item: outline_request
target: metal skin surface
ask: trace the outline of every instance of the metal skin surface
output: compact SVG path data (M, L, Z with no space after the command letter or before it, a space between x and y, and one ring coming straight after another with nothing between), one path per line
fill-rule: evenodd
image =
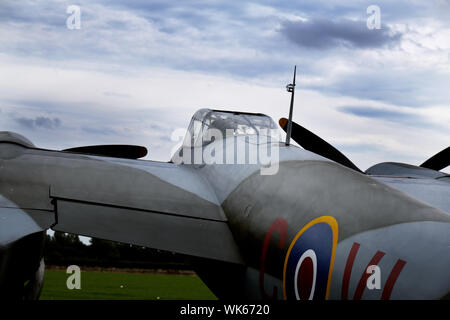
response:
M205 282L219 298L281 299L286 298L341 299L440 299L450 293L450 219L448 192L450 185L446 188L429 183L420 187L433 195L416 199L417 188L395 189L396 178L390 173L389 178L374 178L354 171L298 147L279 144L278 172L272 175L261 175L260 164L211 164L193 165L101 157L38 149L33 146L4 138L0 145L0 290L2 297L9 297L9 292L18 288L15 284L3 284L4 279L29 279L38 284L42 246L32 247L26 238L33 234L42 234L48 228L72 233L145 246L186 254L192 257L193 266ZM378 265L381 271L381 288L369 290L366 286L367 275L366 270L369 264ZM8 256L26 257L34 261L26 271L15 272L8 267ZM229 138L217 145L216 151L219 155L228 143L249 144L244 138ZM38 292L34 287L21 296L34 297L28 292ZM30 255L23 247L35 252ZM29 245L19 246L22 241Z
M450 264L450 215L404 194L372 179L329 162L309 161L289 161L281 164L279 173L272 177L264 177L256 174L246 179L228 198L223 205L229 219L230 226L249 266L261 272L262 250L254 250L261 247L269 229L279 219L286 221L283 240L283 231L271 235L263 270L277 279L283 279L283 265L288 247L297 232L309 222L320 216L333 216L339 225L339 241L336 252L336 258L331 279L330 299L342 299L341 291L346 260L351 246L355 241L361 245L360 255L365 254L355 262L353 276L350 280L350 290L352 294L372 255L378 251L382 251L392 259L402 259L407 261L402 276L397 279L394 292L396 299L439 299L449 292L450 284L450 276L447 271ZM265 285L260 291L261 296L273 296L274 289ZM367 295L362 297L380 299L381 290L367 291ZM382 270L382 281L386 281L393 264L388 264ZM277 297L281 299L282 283L277 282Z

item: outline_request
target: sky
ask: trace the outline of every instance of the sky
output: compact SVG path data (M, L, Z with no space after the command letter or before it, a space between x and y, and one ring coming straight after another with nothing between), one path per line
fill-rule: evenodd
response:
M450 0L414 1L274 1L213 1L81 0L1 0L0 5L0 130L13 131L24 135L39 147L59 150L77 146L99 144L138 144L149 148L148 160L168 161L177 142L174 132L187 127L194 112L202 107L266 113L275 120L288 115L290 96L284 87L292 80L293 66L297 65L297 84L293 119L337 147L363 170L379 162L394 161L418 165L450 144ZM379 7L379 25L375 26L374 11L366 10L372 5ZM74 5L80 9L79 20L73 9Z

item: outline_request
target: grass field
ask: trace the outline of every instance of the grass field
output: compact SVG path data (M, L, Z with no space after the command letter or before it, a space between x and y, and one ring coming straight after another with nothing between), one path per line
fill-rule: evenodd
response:
M159 299L163 300L180 299L208 300L217 299L214 295L197 276L187 275L177 275L138 273L98 272L93 271L85 272L81 271L81 289L77 289L69 290L66 285L67 278L70 276L64 270L46 270L44 284L40 299L43 300L51 300L55 299L62 300L112 300L119 299L152 300Z

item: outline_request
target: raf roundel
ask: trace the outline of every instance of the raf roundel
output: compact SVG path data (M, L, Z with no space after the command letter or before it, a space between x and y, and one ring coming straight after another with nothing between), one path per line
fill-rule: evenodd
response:
M312 221L299 231L291 243L286 255L283 273L283 290L285 299L304 300L319 300L328 299L332 271L333 267L338 235L338 225L336 220L330 216L322 216Z

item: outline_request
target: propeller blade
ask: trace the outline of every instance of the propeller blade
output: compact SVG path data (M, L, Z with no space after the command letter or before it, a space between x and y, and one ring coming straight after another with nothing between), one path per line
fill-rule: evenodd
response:
M148 152L146 148L142 146L130 145L95 145L93 146L85 146L66 149L61 151L75 152L74 153L88 154L102 156L111 157L115 157L133 159L138 159L146 156Z
M447 147L447 148L443 150L427 160L422 164L419 166L421 167L430 169L438 171L443 169L450 165L450 147Z
M335 148L331 145L313 133L293 121L292 122L292 138L300 145L305 149L312 152L334 161L342 165L361 173L364 173L357 167L351 162L348 158ZM279 119L279 124L285 132L287 128L288 119L284 118Z

